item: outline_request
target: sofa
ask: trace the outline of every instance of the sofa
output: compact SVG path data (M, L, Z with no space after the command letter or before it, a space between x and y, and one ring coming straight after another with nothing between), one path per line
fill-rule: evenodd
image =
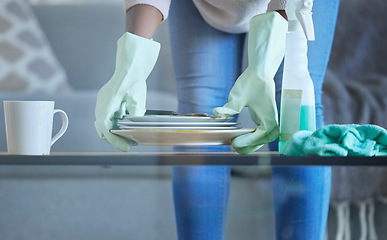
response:
M117 40L122 34L124 30L124 15L121 4L117 0L113 3L83 4L37 4L32 6L41 27L44 32L55 55L65 70L70 90L59 92L6 92L2 91L1 100L55 100L55 107L62 109L68 114L70 124L66 134L50 149L54 152L72 151L77 152L116 151L114 147L99 139L94 127L94 109L98 91L109 79L114 72L115 64L116 44ZM148 82L149 92L148 108L159 109L168 109L175 110L177 105L174 94L173 75L171 76L172 71L162 71L162 63L167 65L171 58L164 57L159 67L156 68ZM0 149L6 152L4 125L1 129ZM61 124L55 118L54 127L54 133ZM169 47L165 46L160 55L167 55ZM158 79L169 79L169 82L162 82Z
M0 217L0 239L83 239L176 239L176 232L173 205L170 167L134 167L114 168L92 167L19 167L0 167L0 204L3 208ZM34 2L31 6L40 26L45 34L55 55L65 71L68 87L65 91L51 93L3 91L0 95L0 100L54 100L56 108L62 109L68 114L70 123L67 131L52 148L51 152L116 152L116 149L99 138L94 128L94 110L97 93L100 87L110 78L114 71L116 42L124 30L124 14L121 1L98 2L64 2L56 4ZM226 229L226 239L274 239L274 211L272 201L272 186L269 168L250 168L234 167L232 171L232 179ZM337 81L341 83L342 89L348 90L353 84L349 81L341 81L345 77L355 79L345 71L343 66L350 67L350 63L342 64L349 59L350 49L343 53L342 49L345 30L351 23L344 21L353 9L361 9L361 3L353 5L347 0L343 0L340 12L338 28L340 39L336 38L325 86L327 93L324 98L326 123L376 123L363 116L340 121L343 109L333 101L341 96L337 91ZM176 90L169 44L167 23L163 23L154 38L162 44L158 63L147 81L148 87L147 109L177 110ZM335 202L329 215L328 234L330 240L335 237L339 228L337 216L339 203L348 203L347 208L357 208L356 204L346 198ZM387 231L383 227L384 203L374 202L378 210L375 216L376 229L380 239L387 238ZM153 147L136 146L130 150L134 152L155 151L171 151L171 147ZM385 107L375 104L374 93L370 90L368 100L361 107L370 109L365 115L377 107ZM244 127L253 127L247 111L242 111L239 120ZM4 124L0 124L0 151L6 151L6 141ZM385 66L378 69L370 69L370 72L378 74L378 79L383 77ZM359 220L355 215L345 221L357 225ZM57 116L54 120L54 131L59 130L60 120ZM352 237L362 234L354 226ZM0 118L4 119L2 106L0 106ZM348 93L348 102L353 98L353 93ZM384 109L379 109L380 114L385 114ZM385 18L382 14L377 17ZM378 80L378 84L384 83ZM375 87L375 91L381 88Z

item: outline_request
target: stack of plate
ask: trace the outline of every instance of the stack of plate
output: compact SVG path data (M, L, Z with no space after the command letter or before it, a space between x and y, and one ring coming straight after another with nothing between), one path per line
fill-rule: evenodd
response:
M126 117L118 122L119 126L121 130L112 130L112 133L116 134L129 140L134 141L142 145L226 145L230 144L232 139L242 134L253 131L255 129L243 129L239 127L239 123L229 122L230 118L221 118L209 116L166 115L146 115L144 116Z
M119 121L120 129L147 129L170 130L225 130L238 129L238 123L234 122L229 122L230 119L222 118L218 118L207 116L184 116L179 115L175 116L159 115L148 115L140 117L137 116L133 117L127 117L123 120Z

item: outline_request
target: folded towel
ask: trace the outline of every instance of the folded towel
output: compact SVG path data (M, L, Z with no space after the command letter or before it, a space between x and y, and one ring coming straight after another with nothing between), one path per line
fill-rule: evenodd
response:
M339 156L387 156L387 130L379 126L370 124L365 125L351 124L334 124L332 125L327 125L314 132L310 131L301 131L294 133L281 150L280 153L286 155L300 155Z

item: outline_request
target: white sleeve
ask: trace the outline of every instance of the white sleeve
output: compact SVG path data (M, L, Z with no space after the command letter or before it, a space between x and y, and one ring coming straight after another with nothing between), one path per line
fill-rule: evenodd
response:
M288 0L271 0L269 4L268 3L268 7L267 11L270 12L268 11L281 10L285 10L286 5L287 1Z
M169 10L169 8L171 0L125 0L124 4L125 10L125 12L131 7L138 4L143 4L150 5L156 8L160 11L163 16L163 20L166 20L168 16Z

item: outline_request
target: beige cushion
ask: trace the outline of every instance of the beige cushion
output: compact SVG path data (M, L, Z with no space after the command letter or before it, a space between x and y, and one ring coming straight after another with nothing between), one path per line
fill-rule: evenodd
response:
M35 16L28 3L23 0L0 0L0 91L48 92L49 93L67 91L70 89L66 76L65 71L56 58L44 34L40 28Z

